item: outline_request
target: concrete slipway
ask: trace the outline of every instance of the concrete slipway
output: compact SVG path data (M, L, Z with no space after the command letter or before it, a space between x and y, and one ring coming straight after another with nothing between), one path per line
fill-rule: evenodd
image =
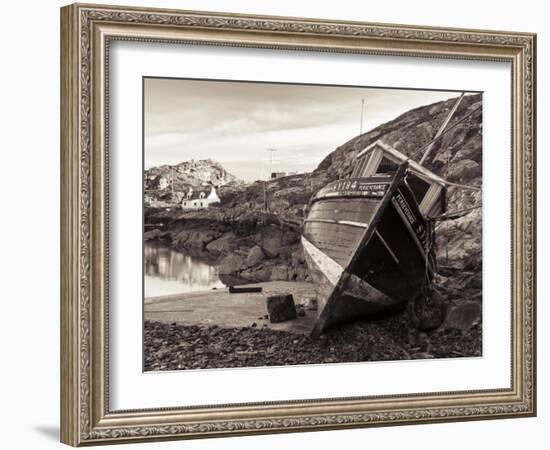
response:
M250 327L255 323L258 328L266 326L271 329L280 330L302 334L309 334L315 322L317 311L305 308L305 317L299 317L295 320L272 324L267 318L266 297L270 295L289 293L293 295L296 304L306 304L315 297L313 284L302 282L274 281L248 285L263 287L263 293L240 293L230 294L228 288L156 297L146 298L144 304L144 319L168 323L174 322L189 325L218 326L228 328Z

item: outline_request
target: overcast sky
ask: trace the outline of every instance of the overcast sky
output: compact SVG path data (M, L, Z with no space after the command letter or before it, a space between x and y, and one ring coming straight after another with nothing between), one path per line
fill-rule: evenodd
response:
M315 169L322 159L336 148L359 134L361 113L361 100L365 99L363 131L367 131L413 108L458 96L455 92L315 86L257 83L159 79L146 78L144 87L145 141L145 168L165 164L175 164L186 160L211 158L220 162L229 172L246 181L265 179L270 171L270 153L267 149L274 148L272 170L305 172Z

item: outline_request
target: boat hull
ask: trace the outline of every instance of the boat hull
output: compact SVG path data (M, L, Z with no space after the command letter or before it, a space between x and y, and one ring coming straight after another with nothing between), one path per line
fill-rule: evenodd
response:
M362 186L364 190L359 196L349 189L331 190L331 186L315 198L304 224L302 240L306 262L317 291L318 316L313 335L317 335L333 325L361 317L395 310L405 305L408 300L418 294L429 278L433 277L435 261L433 257L433 236L427 223L420 213L412 193L404 181L404 170L400 170L394 177L383 182L376 178L357 180L355 187ZM365 186L376 186L370 192Z

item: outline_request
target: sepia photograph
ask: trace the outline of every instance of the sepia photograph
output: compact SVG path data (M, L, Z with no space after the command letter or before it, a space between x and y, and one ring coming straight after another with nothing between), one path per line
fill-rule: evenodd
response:
M145 372L269 366L482 357L482 198L483 137L482 92L358 86L347 86L143 77L143 368Z

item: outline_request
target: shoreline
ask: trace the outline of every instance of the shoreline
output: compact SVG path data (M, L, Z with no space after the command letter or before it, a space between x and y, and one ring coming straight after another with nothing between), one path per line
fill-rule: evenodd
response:
M313 293L312 283L275 281L249 284L264 287L263 293L249 293L229 294L228 289L171 295L146 299L144 317L144 358L146 371L277 366L308 364L470 357L482 357L482 320L471 313L476 297L476 289L462 290L463 297L455 289L447 292L449 308L445 323L435 331L421 332L412 325L405 310L361 319L334 327L325 332L316 340L309 336L318 312L304 307L305 315L294 320L273 324L269 323L265 303L266 296L272 293L292 292L297 304L305 302Z

